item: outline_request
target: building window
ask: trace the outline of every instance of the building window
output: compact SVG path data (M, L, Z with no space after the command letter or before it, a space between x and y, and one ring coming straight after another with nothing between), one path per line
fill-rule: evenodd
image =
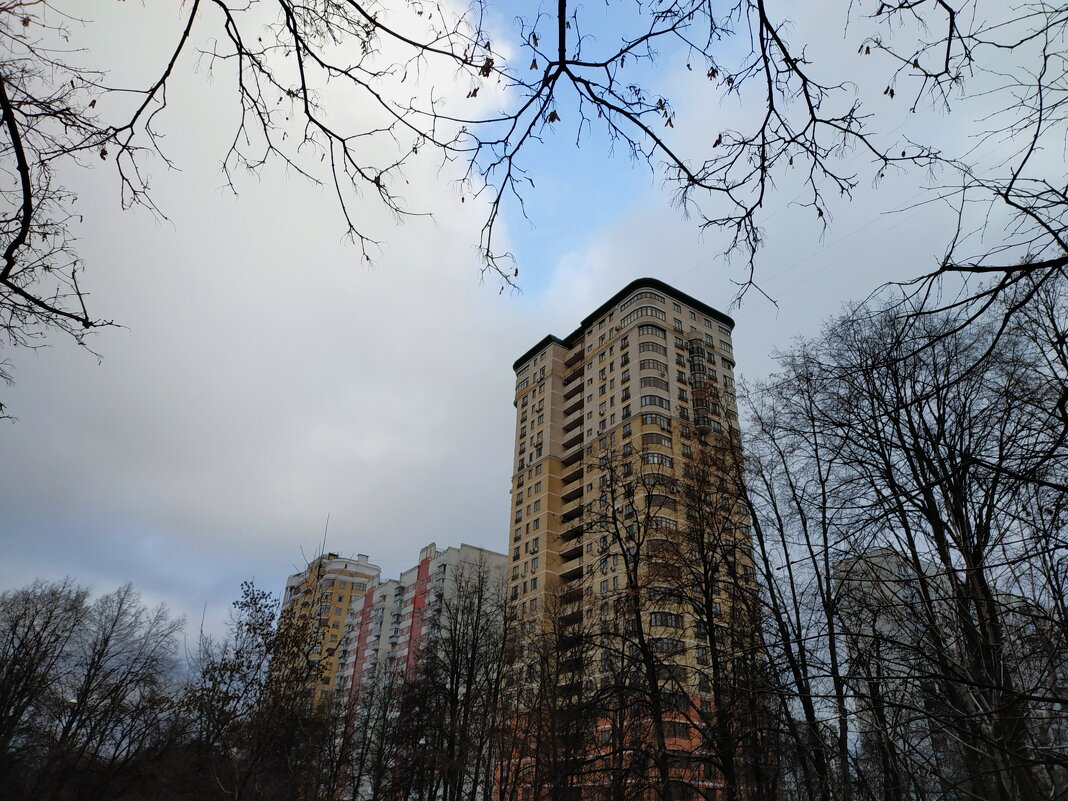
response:
M643 464L654 464L663 465L669 467L673 467L673 458L668 455L654 452L642 454L641 460Z
M645 395L641 397L641 407L654 406L666 409L670 409L670 402L668 399L655 395Z
M673 628L681 628L683 625L683 619L681 615L677 613L664 611L653 611L650 616L650 625Z
M644 369L653 370L660 373L665 374L667 373L667 364L655 359L642 359L639 363L639 369Z
M671 438L660 433L653 432L649 433L643 433L642 438L643 445L657 445L670 448L672 446L672 442Z
M665 303L666 299L663 295L649 290L644 290L636 293L620 304L619 309L621 312L625 310L634 303L640 300L648 299L660 303Z
M678 654L685 650L685 645L681 639L670 637L656 637L650 639L650 644L655 652L663 654Z

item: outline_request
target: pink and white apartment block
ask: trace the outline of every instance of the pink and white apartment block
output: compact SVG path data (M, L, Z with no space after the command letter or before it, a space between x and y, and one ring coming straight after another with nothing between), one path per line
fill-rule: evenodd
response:
M400 574L398 579L378 579L371 582L363 596L354 600L348 611L344 633L338 650L339 668L335 690L352 691L368 681L379 681L391 671L401 679L415 666L421 645L436 615L457 590L457 577L462 574L483 576L488 582L503 583L507 555L465 544L439 550L434 542L420 549L418 563Z

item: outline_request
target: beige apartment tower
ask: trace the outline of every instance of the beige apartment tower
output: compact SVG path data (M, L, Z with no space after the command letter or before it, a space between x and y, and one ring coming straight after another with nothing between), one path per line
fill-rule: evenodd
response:
M553 697L553 711L542 713L535 703L516 713L517 748L502 769L502 782L516 781L518 798L609 799L756 797L736 778L740 764L756 765L759 743L749 736L751 712L738 692L753 664L742 655L756 625L749 529L740 502L739 452L731 317L657 279L643 278L629 284L592 312L566 337L547 336L514 362L516 427L507 589L523 672L518 697ZM713 730L733 732L728 754L713 753ZM538 754L537 726L545 726L553 757Z
M367 555L359 554L354 557L346 557L333 552L318 556L309 562L305 569L290 576L287 580L281 608L282 612L293 609L300 620L312 620L316 639L312 657L319 665L322 685L315 690L317 701L325 702L332 696L343 664L339 659L339 650L350 607L360 602L369 586L376 582L380 574L380 567L369 562Z
M693 453L698 438L737 427L731 317L655 278L636 279L595 310L563 340L550 334L515 361L515 441L508 594L517 614L537 611L547 594L600 595L600 583L589 593L585 575L599 572L597 544L583 541L583 530L588 528L589 506L610 477L604 454L640 455L656 461L659 471L678 475ZM619 573L610 569L602 580L619 588ZM597 555L598 571L588 571L592 565L588 555ZM672 517L670 510L662 510L665 517Z

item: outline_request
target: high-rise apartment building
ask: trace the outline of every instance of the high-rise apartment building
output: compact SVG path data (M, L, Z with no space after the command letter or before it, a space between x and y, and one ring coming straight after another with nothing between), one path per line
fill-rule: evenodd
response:
M586 317L575 331L562 339L549 335L516 360L516 430L510 546L509 596L519 614L537 610L548 595L602 594L600 584L587 594L589 569L603 557L582 535L589 522L586 511L608 482L616 480L605 461L608 454L639 455L657 465L658 472L680 476L700 437L737 426L731 317L653 278L634 280ZM609 568L605 590L619 589L619 571ZM664 518L677 518L677 511L663 509Z
M306 616L315 618L315 632L318 642L315 648L315 655L319 660L322 686L316 691L319 700L327 700L336 686L339 669L339 650L350 608L356 602L361 601L368 588L379 576L380 568L368 561L368 555L360 554L353 558L343 557L336 553L326 553L312 560L305 569L290 576L287 581L282 604L283 613L293 608L300 617Z
M502 580L506 558L504 554L466 544L439 549L434 542L420 549L418 563L400 573L399 578L372 582L363 596L355 600L348 612L338 653L340 667L336 684L338 689L348 688L357 689L367 680L377 681L389 670L402 679L416 663L419 650L436 615L454 601L463 577L467 581L485 581L491 598Z
M517 696L537 699L516 713L517 745L503 764L502 781L515 780L520 799L709 798L754 796L750 779L738 777L756 762L758 749L747 722L757 714L742 690L756 671L746 642L756 626L749 530L736 489L740 484L731 317L657 279L633 281L597 308L566 337L547 336L514 362L516 423L507 594L516 625L518 653L528 660L517 680L528 688ZM726 756L713 738L713 730L738 733Z

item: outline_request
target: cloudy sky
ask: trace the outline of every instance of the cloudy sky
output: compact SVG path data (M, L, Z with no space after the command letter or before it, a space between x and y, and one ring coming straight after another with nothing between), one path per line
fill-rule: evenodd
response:
M825 318L884 282L930 269L941 254L949 217L937 206L893 212L921 198L928 175L906 174L872 185L862 156L845 157L863 177L856 196L830 207L833 225L824 233L786 175L770 200L758 279L777 306L752 293L732 307L742 266L722 260L715 236L704 237L672 207L662 178L591 136L576 150L573 130L562 126L530 155L537 188L528 196L528 222L511 207L500 231L520 262L520 293L480 276L476 245L486 209L478 200L461 203L449 172L428 161L409 169L406 198L435 216L398 223L369 199L355 206L357 216L385 242L372 267L341 237L343 227L332 195L276 165L238 179L239 197L226 189L218 169L235 122L229 83L191 57L180 65L160 127L176 171L151 163L154 194L168 219L121 209L114 173L99 163L68 175L86 215L77 229L94 314L121 324L90 339L98 357L58 337L41 350L9 353L17 383L3 395L17 422L0 422L0 589L70 575L102 592L130 580L147 596L215 629L245 577L279 591L287 575L320 548L369 555L391 576L415 561L419 546L465 542L501 550L508 533L508 489L513 430L511 361L547 333L568 334L583 316L635 276L656 276L735 316L738 374L753 381L773 370L772 352L817 331ZM150 47L129 48L131 31L144 43L173 40L180 19L174 3L102 4L96 24L75 28L91 55L127 82L147 73ZM657 77L675 102L679 145L698 147L744 114L736 101L722 103L669 52ZM795 36L826 53L822 68L846 73L876 99L885 67L855 57L860 32L826 27L828 16L807 2L796 10ZM969 120L930 112L909 123L950 141L966 136ZM873 101L882 135L904 136L904 111ZM207 23L194 33L205 47L214 32ZM507 31L513 8L498 23Z

